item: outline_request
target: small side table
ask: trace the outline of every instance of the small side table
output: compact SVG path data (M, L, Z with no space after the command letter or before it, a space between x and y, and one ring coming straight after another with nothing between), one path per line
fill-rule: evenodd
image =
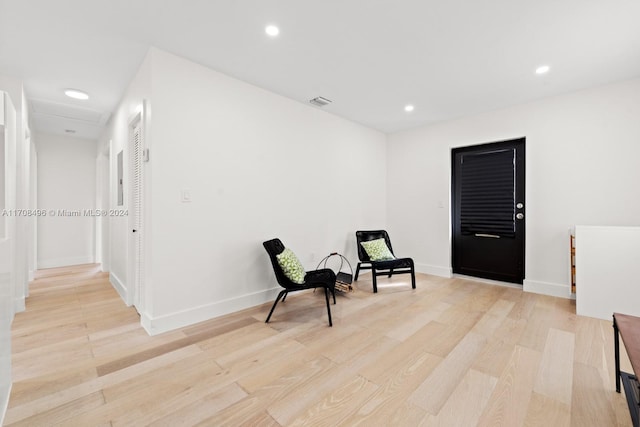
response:
M613 316L614 340L616 385L616 392L620 393L620 380L622 380L629 409L632 421L634 427L640 427L640 384L636 373L640 372L640 317L614 313ZM620 370L620 352L619 337L622 337L634 374L625 373Z

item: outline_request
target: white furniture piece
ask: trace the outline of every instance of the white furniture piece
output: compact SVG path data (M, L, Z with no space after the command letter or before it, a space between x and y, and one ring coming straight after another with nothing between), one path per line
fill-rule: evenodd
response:
M614 312L636 316L640 316L640 227L632 226L627 227L619 226L575 226L576 314L610 321Z

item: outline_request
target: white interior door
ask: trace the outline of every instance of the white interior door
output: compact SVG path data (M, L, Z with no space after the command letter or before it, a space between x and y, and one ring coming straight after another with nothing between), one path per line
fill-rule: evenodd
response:
M143 196L143 158L144 146L142 120L141 114L132 122L130 138L130 165L130 199L129 210L131 235L130 244L131 255L129 258L130 265L129 272L131 273L133 296L132 303L139 312L143 309L144 281L143 255L144 251L143 244L144 227L143 220L144 216L143 209L144 205Z

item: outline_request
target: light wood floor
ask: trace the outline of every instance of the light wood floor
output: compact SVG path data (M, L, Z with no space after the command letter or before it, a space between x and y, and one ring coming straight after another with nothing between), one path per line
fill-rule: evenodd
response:
M333 310L334 328L328 328L323 294L310 292L294 294L278 305L270 324L264 324L269 304L154 337L145 335L135 311L124 304L95 265L41 271L32 285L26 312L18 314L13 323L13 387L5 425L123 426L128 425L287 426L291 425L436 426L626 426L631 424L624 396L614 392L613 332L610 322L575 316L575 302L470 281L417 275L417 290L411 290L405 275L379 281L379 294L372 294L370 280L364 275L350 294L339 294ZM623 368L629 369L629 361L623 356Z

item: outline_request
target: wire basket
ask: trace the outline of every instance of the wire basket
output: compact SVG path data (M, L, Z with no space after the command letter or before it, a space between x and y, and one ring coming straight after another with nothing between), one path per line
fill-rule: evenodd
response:
M342 255L336 252L335 252L328 255L320 261L316 269L325 268L331 268L327 267L327 263L331 258L336 257L340 260L340 264L337 270L336 275L336 280L335 289L342 292L352 292L353 290L352 284L353 280L353 270L348 260ZM348 270L345 269L348 267Z

